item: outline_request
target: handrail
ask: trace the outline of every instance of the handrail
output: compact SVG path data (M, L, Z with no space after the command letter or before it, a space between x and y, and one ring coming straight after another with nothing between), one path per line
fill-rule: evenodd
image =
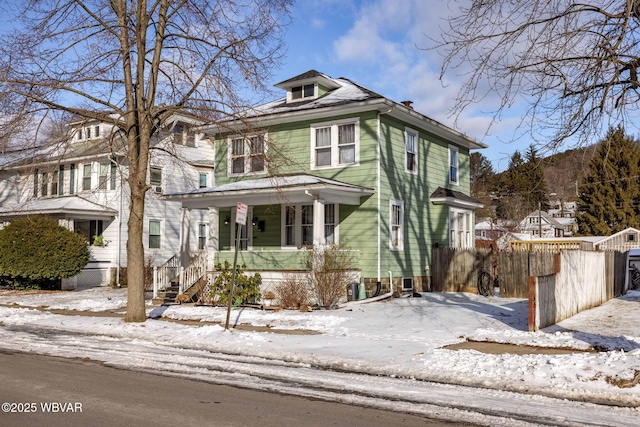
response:
M163 291L169 288L171 281L178 277L180 266L181 268L180 257L176 254L170 258L162 265L158 267L154 267L154 290L153 292L154 298L158 298L158 292Z
M187 267L180 269L179 294L182 294L196 284L200 279L206 275L207 269L207 254L206 250L201 250Z

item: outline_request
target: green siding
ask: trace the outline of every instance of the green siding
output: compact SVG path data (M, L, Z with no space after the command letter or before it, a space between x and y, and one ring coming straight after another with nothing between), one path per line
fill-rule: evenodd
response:
M431 249L435 243L446 247L448 240L448 207L430 204L430 196L439 187L451 188L469 194L469 150L459 146L459 186L450 186L448 182L448 142L413 126L407 126L419 132L418 145L418 174L405 173L405 148L404 133L406 124L387 115L380 115L381 163L380 189L377 188L376 156L378 119L377 111L357 115L335 116L332 120L328 119L290 123L266 129L268 133L268 155L271 174L305 173L374 189L380 193L381 276L386 279L390 270L394 278L431 275L426 269L431 263ZM310 125L320 122L324 123L359 116L360 136L359 166L316 170L311 170ZM359 206L339 205L339 233L341 245L358 250L362 277L373 278L377 277L377 212L378 194L362 198ZM281 250L281 206L253 206L253 215L265 222L265 231L259 232L253 227L252 252L241 252L240 258L250 269L289 270L298 268L301 251ZM389 199L398 199L404 201L404 250L394 251L389 249ZM251 179L265 175L227 177L227 138L222 138L216 142L216 185L244 179ZM230 225L224 226L223 221L230 211L220 211L220 260L232 260L233 253L230 249Z

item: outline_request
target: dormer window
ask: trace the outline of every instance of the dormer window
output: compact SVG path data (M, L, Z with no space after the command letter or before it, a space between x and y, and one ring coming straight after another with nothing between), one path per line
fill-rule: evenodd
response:
M291 100L299 100L307 98L313 98L315 95L315 84L308 84L301 86L293 87L291 90Z

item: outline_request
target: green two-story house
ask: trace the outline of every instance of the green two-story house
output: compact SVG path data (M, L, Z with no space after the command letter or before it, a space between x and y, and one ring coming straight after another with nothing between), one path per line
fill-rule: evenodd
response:
M246 265L248 271L259 271L263 278L263 290L282 278L285 273L298 271L303 250L313 245L336 245L356 252L360 281L370 295L375 289L388 291L390 281L396 291L426 291L429 287L432 248L436 245L447 247L472 247L474 243L474 210L481 204L469 196L469 151L487 146L413 110L410 102L397 103L344 78L333 78L313 70L275 85L287 94L282 98L249 110L242 118L199 128L215 143L215 183L191 192L171 195L171 199L180 200L185 209L209 209L207 247L211 266L219 262L232 261L236 245L239 249L238 262ZM237 202L248 205L248 223L237 240L235 222Z

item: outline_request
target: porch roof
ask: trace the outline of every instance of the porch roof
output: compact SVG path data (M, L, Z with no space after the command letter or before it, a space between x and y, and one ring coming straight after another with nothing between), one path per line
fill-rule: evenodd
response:
M181 201L183 206L188 208L229 207L236 206L238 201L251 206L287 203L309 203L315 198L321 199L326 203L335 203L351 205L360 205L360 196L369 196L375 193L373 189L306 174L293 175L242 180L236 182L195 190L190 192L169 194L163 197L168 200Z
M107 220L116 217L119 212L110 208L90 201L78 196L63 196L43 199L36 199L14 205L4 206L0 206L0 220L4 221L8 221L27 216L40 215L45 215L55 218L78 219L103 219Z

